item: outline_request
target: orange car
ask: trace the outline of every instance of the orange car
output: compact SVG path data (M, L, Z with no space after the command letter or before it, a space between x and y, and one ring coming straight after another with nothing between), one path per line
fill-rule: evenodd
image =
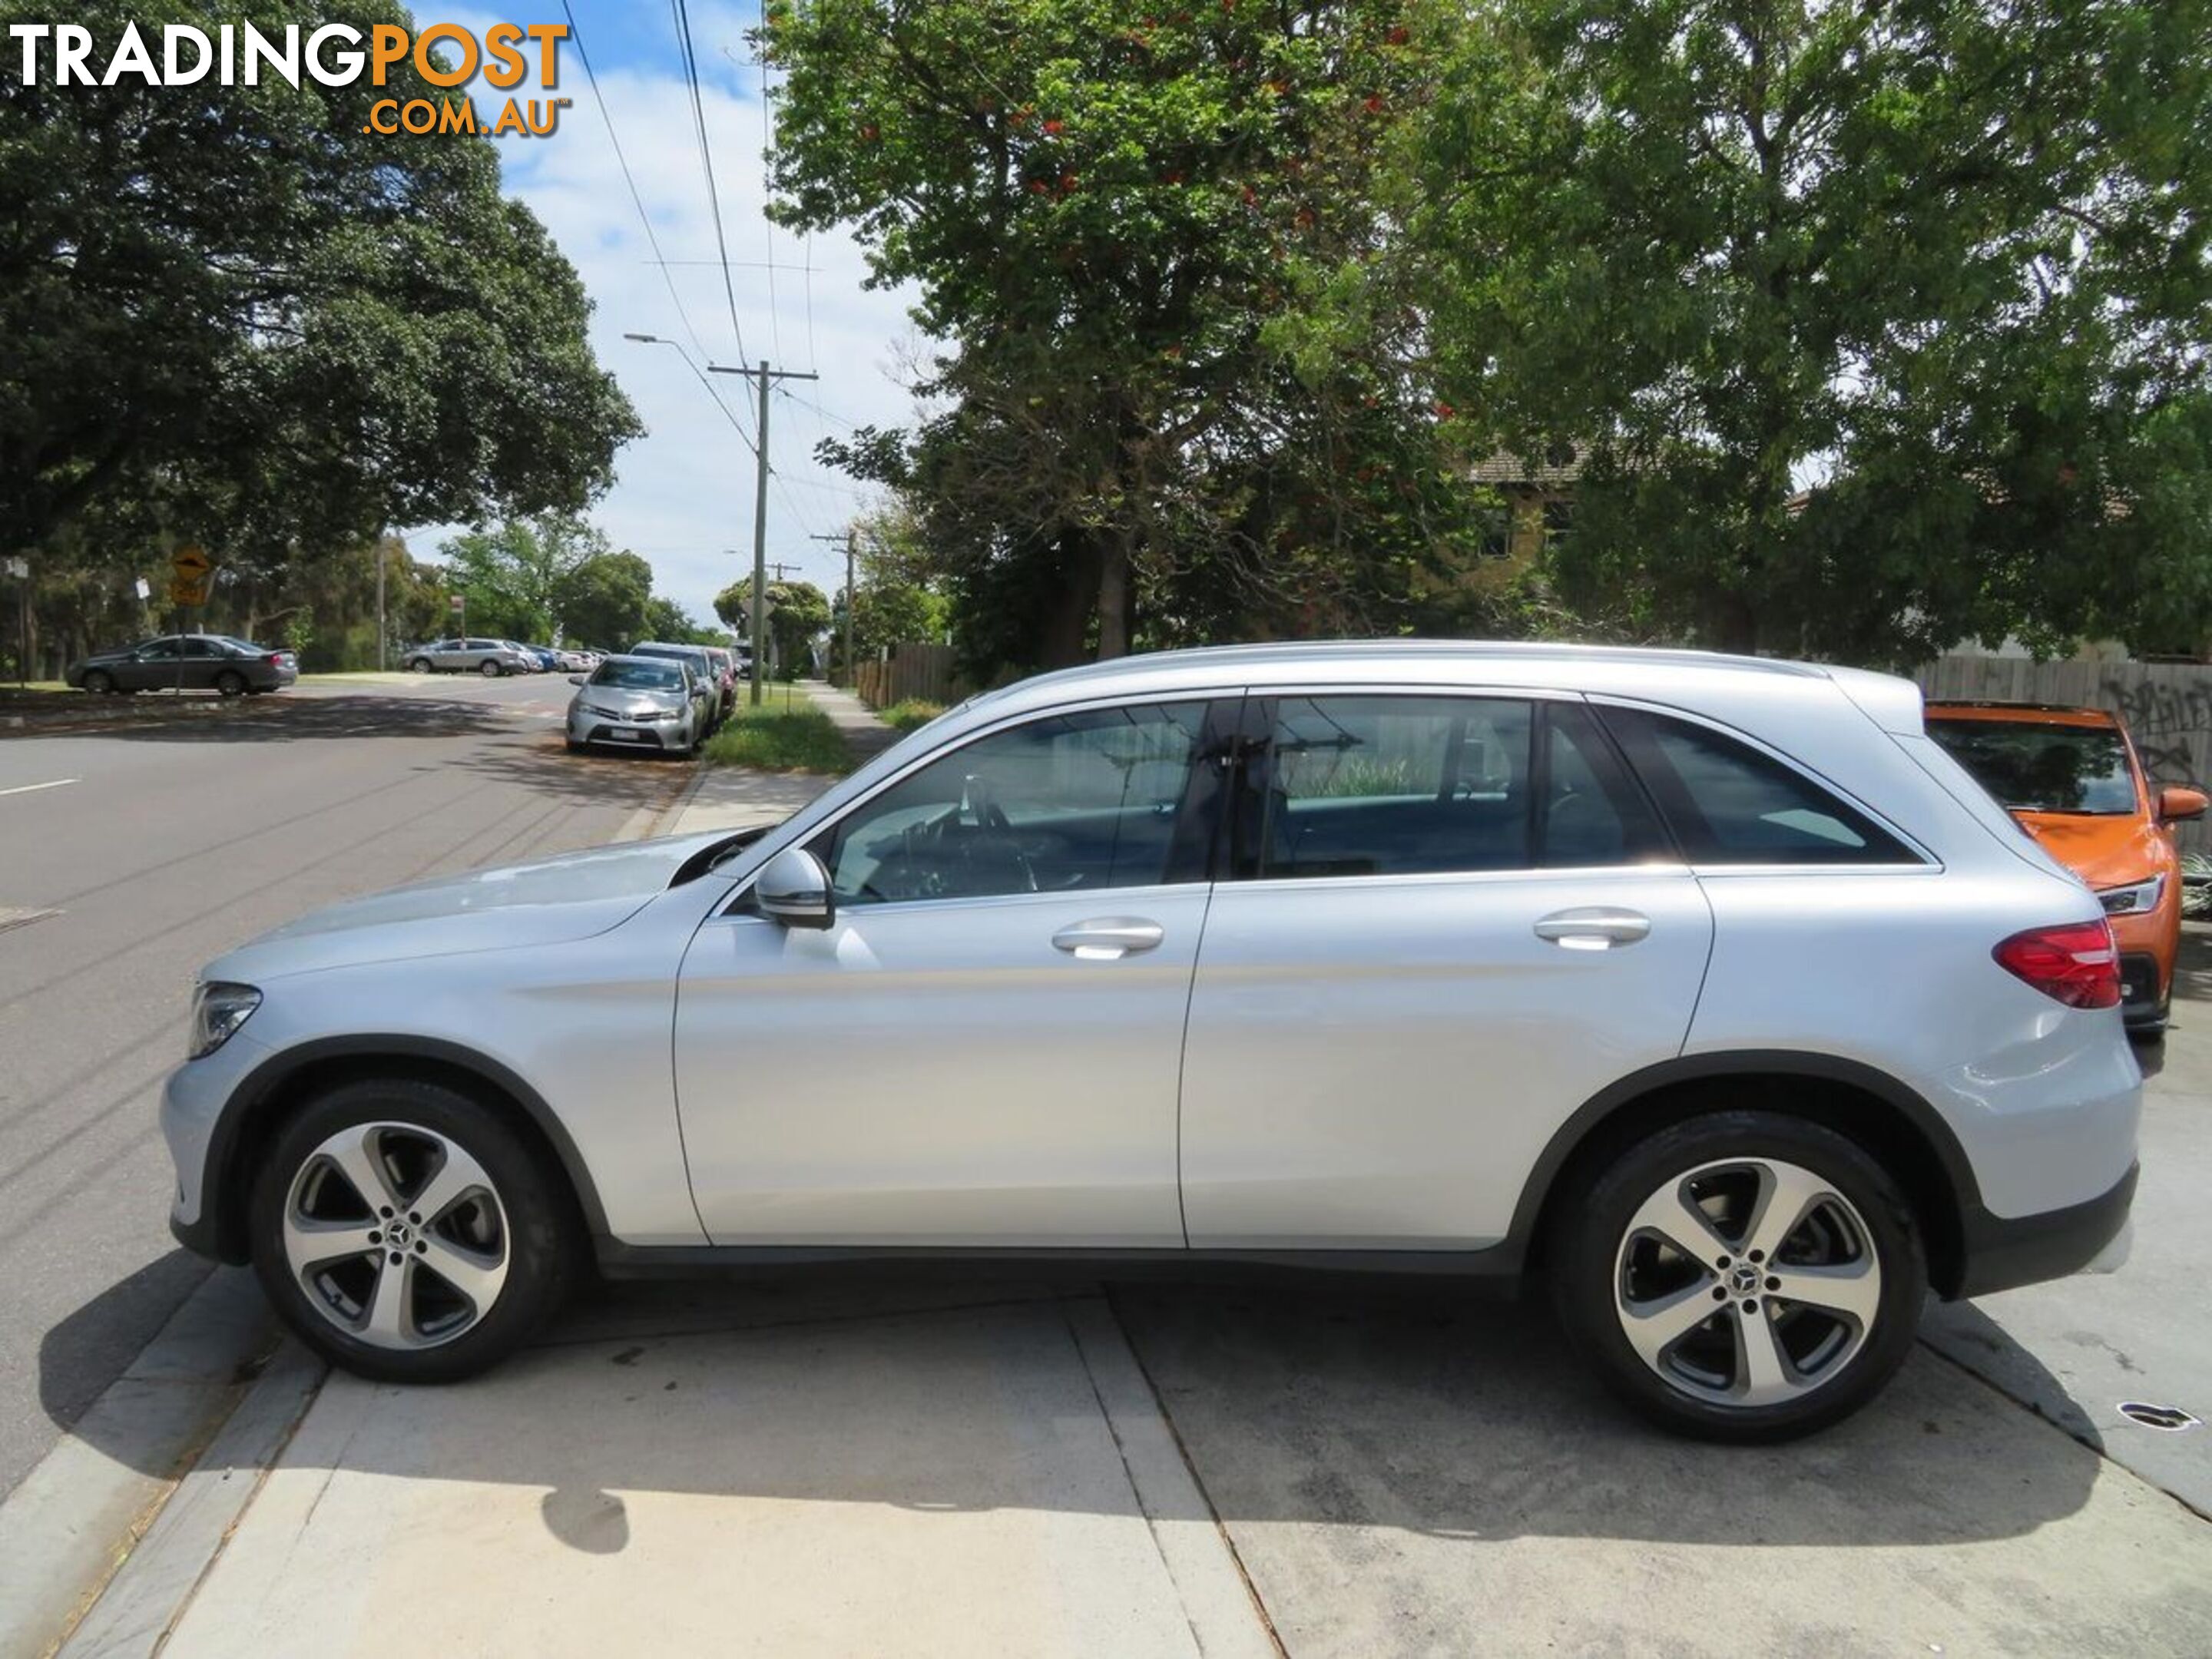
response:
M1979 702L1929 704L1926 714L1928 732L2001 802L2052 856L2081 877L2101 899L2121 952L2124 1017L2130 1030L2149 1036L2166 1027L2180 932L2181 873L2172 825L2204 814L2209 797L2198 789L2150 785L2124 725L2112 714L2092 708Z

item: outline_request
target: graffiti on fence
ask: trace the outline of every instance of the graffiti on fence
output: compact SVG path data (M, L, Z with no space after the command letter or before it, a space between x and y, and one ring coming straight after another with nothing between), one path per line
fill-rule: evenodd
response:
M2121 714L2132 732L2145 769L2155 785L2196 785L2198 771L2193 755L2212 737L2212 686L2142 681L2131 684L2118 676L2106 678L2102 687L2103 696Z

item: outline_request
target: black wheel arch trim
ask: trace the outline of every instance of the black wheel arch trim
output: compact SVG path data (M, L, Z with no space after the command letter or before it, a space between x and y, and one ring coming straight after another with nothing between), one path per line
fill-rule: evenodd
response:
M1523 1186L1504 1248L1524 1261L1537 1243L1537 1231L1556 1183L1576 1154L1616 1115L1653 1092L1685 1085L1766 1074L1783 1074L1844 1085L1878 1098L1900 1113L1933 1151L1955 1206L1954 1221L1963 1228L1967 1218L1984 1212L1972 1167L1950 1127L1919 1092L1887 1073L1863 1063L1811 1050L1743 1049L1680 1055L1624 1076L1590 1098L1561 1125L1542 1151ZM1940 1282L1936 1288L1948 1297L1958 1291Z
M609 1233L605 1212L585 1159L556 1113L536 1089L508 1066L460 1043L413 1035L368 1033L310 1041L276 1052L246 1075L225 1103L209 1139L201 1187L201 1213L194 1224L173 1224L173 1232L195 1252L239 1266L249 1258L244 1218L247 1182L235 1178L233 1168L242 1136L270 1102L304 1072L335 1061L421 1060L466 1073L511 1100L529 1118L555 1153L581 1209L587 1233L596 1238Z

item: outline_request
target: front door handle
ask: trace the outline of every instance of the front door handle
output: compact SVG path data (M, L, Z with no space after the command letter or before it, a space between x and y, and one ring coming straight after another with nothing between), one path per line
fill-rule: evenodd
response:
M1072 924L1052 935L1053 946L1081 960L1118 960L1125 956L1156 949L1164 939L1164 930L1159 924L1139 918L1099 918Z
M1537 937L1568 949L1600 950L1632 944L1647 937L1651 928L1650 918L1637 911L1611 907L1587 907L1559 911L1539 920L1533 927Z

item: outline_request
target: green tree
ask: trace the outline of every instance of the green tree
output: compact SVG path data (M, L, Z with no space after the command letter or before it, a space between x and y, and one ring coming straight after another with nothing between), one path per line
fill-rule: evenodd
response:
M829 599L817 585L804 581L769 582L769 629L779 667L793 672L811 662L812 643L830 626L833 614ZM715 611L730 628L749 641L750 637L750 603L752 589L749 576L722 590L714 599Z
M580 568L610 554L605 534L578 516L549 514L530 520L510 520L492 529L471 532L443 543L441 550L447 563L447 580L453 590L467 595L471 630L535 642L545 641L563 627L558 601Z
M624 551L595 555L581 561L556 580L552 598L564 640L617 651L649 635L647 614L652 598L652 571L649 563L635 553Z
M103 532L202 539L222 557L267 559L358 544L394 524L450 522L581 507L610 483L614 452L640 429L633 410L585 341L590 306L579 279L528 209L501 195L497 151L489 138L386 137L367 131L372 100L441 95L404 62L386 86L291 88L270 75L258 87L58 86L50 65L33 84L12 70L0 79L0 507L10 545L43 550L45 568L70 549L63 531L91 514ZM209 0L88 0L71 8L103 61L130 20L158 45L162 23L233 23L236 9ZM392 0L258 0L250 9L262 27L410 23ZM46 14L25 0L0 0L0 25Z
M824 452L834 461L896 489L918 514L976 666L1067 661L1187 636L1194 592L1231 595L1237 631L1395 626L1414 572L1449 549L1473 509L1452 478L1452 442L1389 342L1402 327L1277 337L1273 328L1321 297L1299 273L1370 256L1390 231L1369 185L1389 131L1420 106L1436 42L1460 17L1444 0L1340 0L1169 9L1126 0L800 0L770 7L764 46L786 77L773 168L776 217L798 228L853 227L867 249L875 282L916 284L919 322L949 348L919 387L942 410L911 434L867 430Z
M2203 0L1918 0L1899 4L1815 5L1802 0L1496 0L1462 37L1428 127L1397 274L1413 266L1443 395L1524 453L1571 441L1586 459L1574 525L1555 562L1568 598L1627 607L1637 627L1727 647L1912 661L1969 636L2144 635L2161 617L2202 639L2212 606L2212 410L2203 343L2212 333L2212 11Z
M727 632L704 625L677 602L657 595L649 601L647 609L647 636L659 641L680 644L728 645Z

